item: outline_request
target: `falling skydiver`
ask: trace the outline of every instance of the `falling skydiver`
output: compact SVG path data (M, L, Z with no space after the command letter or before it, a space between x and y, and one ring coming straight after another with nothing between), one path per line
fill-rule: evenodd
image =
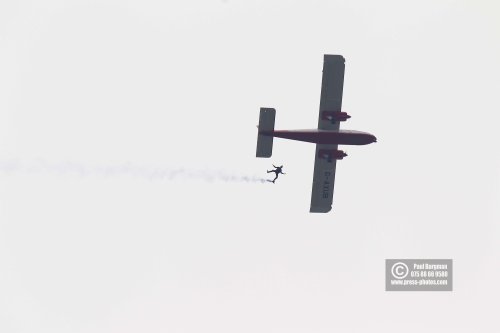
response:
M276 176L275 177L271 182L271 180L267 180L270 182L275 183L275 180L278 178L279 174L284 174L286 173L282 172L283 165L278 167L277 167L273 165L273 168L274 166L275 170L268 170L267 173L269 173L274 172Z

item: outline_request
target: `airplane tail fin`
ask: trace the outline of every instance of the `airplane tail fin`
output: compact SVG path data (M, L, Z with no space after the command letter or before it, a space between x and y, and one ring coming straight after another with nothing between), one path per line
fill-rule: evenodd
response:
M273 138L272 133L274 130L276 110L273 108L260 108L260 113L258 129L257 147L256 152L256 157L265 157L267 158L272 156Z

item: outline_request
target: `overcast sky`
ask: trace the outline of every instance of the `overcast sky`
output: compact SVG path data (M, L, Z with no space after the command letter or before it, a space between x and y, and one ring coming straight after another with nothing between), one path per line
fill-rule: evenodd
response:
M493 1L148 1L1 1L0 6L0 332L391 332L500 332L497 312L500 293L500 159L499 148L500 6ZM342 54L346 60L343 109L353 117L341 127L375 133L379 142L368 146L343 147L349 156L338 163L333 209L329 214L308 214L315 152L312 144L276 139L272 159L255 159L259 106L277 108L276 129L313 128L317 125L323 54ZM454 260L454 292L385 292L385 258L450 258ZM284 165L284 173L274 185L250 180L265 177L271 163Z

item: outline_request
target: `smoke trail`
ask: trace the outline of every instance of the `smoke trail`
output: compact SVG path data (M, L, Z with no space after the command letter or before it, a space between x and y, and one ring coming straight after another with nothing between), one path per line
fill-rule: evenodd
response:
M151 181L172 180L200 180L210 182L235 182L258 183L265 183L267 179L253 175L252 176L236 174L225 170L201 169L192 169L181 167L151 166L144 166L127 163L111 165L91 165L79 162L72 161L58 162L49 162L43 159L39 158L38 159L28 160L15 159L5 160L0 159L0 172L6 174L48 174L56 176L65 176L82 178L87 177L130 177L143 179Z

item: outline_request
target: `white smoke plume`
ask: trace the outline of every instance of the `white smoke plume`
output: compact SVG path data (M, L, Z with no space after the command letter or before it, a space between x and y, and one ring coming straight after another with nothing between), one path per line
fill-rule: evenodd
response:
M144 179L149 181L190 180L199 180L209 182L235 182L258 183L265 183L267 179L254 175L243 175L224 170L204 169L193 169L182 167L154 166L143 166L130 163L126 163L110 165L96 165L73 161L55 162L45 161L47 160L39 158L30 160L22 159L10 159L8 160L0 159L0 173L7 174L47 174L57 176L75 177L79 178L92 177L99 177L103 178L116 177L127 177Z

